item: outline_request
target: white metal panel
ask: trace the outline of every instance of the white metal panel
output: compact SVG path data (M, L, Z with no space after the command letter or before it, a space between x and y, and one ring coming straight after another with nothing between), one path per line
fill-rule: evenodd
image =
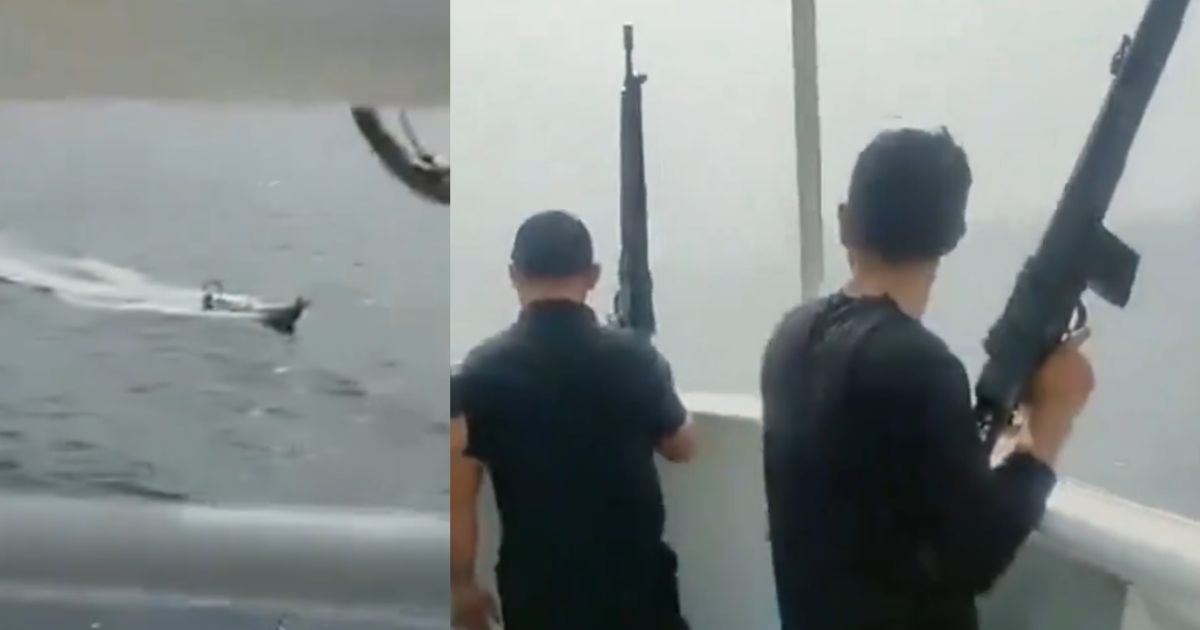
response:
M149 504L131 501L9 496L0 498L0 600L44 599L65 601L160 601L174 596L193 602L225 602L370 611L442 612L448 609L449 522L444 516L400 511L358 511L293 508L228 508L198 505Z
M668 539L680 555L680 589L685 613L696 630L778 627L766 524L761 456L760 401L752 396L691 395L684 398L696 418L702 447L698 458L690 464L661 466L666 502ZM1099 582L1127 583L1140 609L1137 615L1126 615L1126 630L1165 629L1200 630L1200 523L1138 504L1070 480L1063 480L1053 493L1037 543L1026 547L1021 554L1038 554L1035 564L1046 566L1068 564ZM1037 588L1017 589L1023 598L1003 602L1008 609L1057 607L1058 618L1077 618L1113 602L1096 601L1095 596L1125 598L1121 589L1087 589L1047 580ZM486 556L480 559L481 572L492 567L497 521L488 496L485 500L484 532Z
M1151 615L1164 628L1200 628L1200 523L1176 514L1143 506L1099 489L1070 481L1062 481L1052 496L1041 532L1055 550L1082 560L1129 583Z

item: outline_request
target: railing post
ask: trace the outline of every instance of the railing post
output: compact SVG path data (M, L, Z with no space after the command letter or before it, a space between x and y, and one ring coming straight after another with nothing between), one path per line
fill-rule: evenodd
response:
M1115 577L1049 548L1045 540L1035 533L1029 543L1022 549L1013 565L992 591L980 601L981 630L1055 630L1075 628L1093 630L1121 630L1124 616L1127 586Z

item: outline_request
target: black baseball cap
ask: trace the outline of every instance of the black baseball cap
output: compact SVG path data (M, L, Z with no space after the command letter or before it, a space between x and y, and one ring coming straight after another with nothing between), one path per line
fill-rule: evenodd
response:
M536 278L565 278L586 272L594 265L592 240L589 231L582 221L570 213L560 210L549 210L535 214L524 221L516 232L511 255L511 260L515 268L524 275Z

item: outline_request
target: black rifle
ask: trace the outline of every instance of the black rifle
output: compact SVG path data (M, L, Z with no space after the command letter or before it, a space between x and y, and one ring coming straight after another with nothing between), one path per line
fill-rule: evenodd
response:
M1130 299L1140 255L1103 226L1102 222L1126 163L1127 157L1149 102L1178 35L1189 0L1150 0L1134 39L1125 35L1109 69L1114 76L1105 100L1037 250L1024 264L1003 312L988 333L984 345L988 357L976 386L977 415L982 435L989 449L1010 421L1040 363L1072 332L1086 325L1087 313L1081 298L1088 287L1108 302L1123 308Z
M643 147L642 100L642 85L646 80L646 74L634 74L632 60L633 38L632 26L626 24L623 30L624 38L625 72L621 100L621 125L620 148L621 175L620 186L620 219L621 247L618 273L619 287L614 300L614 324L648 337L655 333L656 325L652 299L652 284L648 255L647 198Z

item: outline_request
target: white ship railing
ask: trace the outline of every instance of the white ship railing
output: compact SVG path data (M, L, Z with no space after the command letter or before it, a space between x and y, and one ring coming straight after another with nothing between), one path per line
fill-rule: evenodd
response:
M1145 507L1067 479L1053 493L1043 526L1022 551L1012 569L981 604L984 630L1191 630L1200 629L1200 522ZM686 398L700 428L701 454L692 464L661 466L666 499L668 537L680 556L680 586L683 606L694 630L761 629L778 628L763 488L758 399L744 396L695 395ZM495 540L487 539L479 573L489 578L494 560ZM484 518L484 533L495 535L495 513L489 509Z
M0 496L0 613L5 601L87 602L162 606L164 602L268 609L283 612L327 610L345 616L396 618L400 616L444 616L449 608L448 519L443 516L402 511L324 510L309 508L240 508L182 504L148 504L132 501Z

